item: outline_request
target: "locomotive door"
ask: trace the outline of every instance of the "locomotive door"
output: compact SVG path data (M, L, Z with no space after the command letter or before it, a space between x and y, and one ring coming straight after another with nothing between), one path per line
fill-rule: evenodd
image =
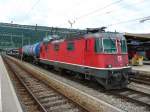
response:
M59 53L58 55L59 49L59 44L54 44L54 60L57 61L58 61L58 59Z
M117 58L119 66L123 66L123 60L124 62L122 54L121 51L122 53L121 48L121 40L119 39L117 39L117 44L116 42L117 50L117 55L118 53Z
M48 48L47 53L47 57L50 61L50 45L48 43L48 47L47 45Z
M47 60L48 58L48 44L46 44L45 47L45 54L46 52L45 57Z
M93 52L94 50L92 42L93 44L93 40L91 39L87 39L85 42L85 56L84 60L85 58L84 63L86 65L91 65L93 62L92 58Z
M117 53L120 54L121 54L121 42L120 41L122 40L118 39L117 40L117 46L116 44L117 48Z

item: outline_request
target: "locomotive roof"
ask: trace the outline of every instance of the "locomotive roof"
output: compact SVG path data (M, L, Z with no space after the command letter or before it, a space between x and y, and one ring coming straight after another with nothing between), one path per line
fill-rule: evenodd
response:
M78 35L77 37L73 37L62 39L60 39L52 40L52 43L57 43L62 42L66 40L67 41L79 39L88 38L106 38L110 39L110 38L114 39L115 38L119 38L123 40L124 39L125 39L124 35L122 33L114 32L101 32L97 33L90 33L83 35Z
M86 33L85 38L91 37L98 38L119 38L124 39L125 38L123 34L122 33L114 32L103 32L99 33L87 34Z

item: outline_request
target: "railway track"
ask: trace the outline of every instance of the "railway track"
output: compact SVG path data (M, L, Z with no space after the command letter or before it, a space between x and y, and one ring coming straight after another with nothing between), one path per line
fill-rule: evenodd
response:
M38 104L30 93L30 92L26 90L27 88L23 86L23 84L19 81L18 77L17 77L14 75L10 75L11 80L13 80L13 85L15 85L15 89L17 93L19 99L21 103L22 101L21 105L24 111L27 112L33 112L33 111L37 112L41 112L42 110L43 109L39 107ZM9 68L8 71L9 73L12 72L12 70L11 72Z
M149 85L150 87L150 76L144 75L137 75L136 77L129 79L133 82L134 82L142 84Z
M90 84L81 80L80 82L78 79L77 80L75 78L72 79L72 78L69 77L69 78L67 76L70 76L70 74L67 74L67 76L66 76L68 79L75 80L75 81L83 84L86 83L85 85L97 90L99 90L100 92L105 92L106 94L108 93L108 94L113 95L116 97L122 98L124 100L128 101L128 102L131 102L137 104L137 105L142 105L142 106L145 106L148 107L148 110L150 110L149 106L150 107L150 94L147 93L141 92L140 91L137 91L133 89L130 89L130 88L126 88L122 90L115 90L115 91L106 91L102 88L99 85L95 84L94 85L89 85ZM148 81L150 77L146 76L145 77L140 75L137 77L140 78L144 80L143 83L148 85L148 83L150 83L150 81ZM50 72L56 73L55 74L59 74L59 73L57 73L56 71L53 71L52 70ZM147 83L146 82L145 80L147 80ZM138 82L141 83L141 82ZM44 68L45 69L45 68ZM144 82L145 82L145 83Z
M131 89L127 88L123 89L125 90L110 91L110 94L112 94L118 97L123 98L123 99L134 103L148 107L150 110L149 106L150 108L150 94L145 93Z
M124 89L124 90L106 91L100 89L99 85L91 83L93 84L91 86L89 83L85 83L85 85L83 81L76 80L73 78L74 79L70 78L69 78L66 76L70 76L68 75L64 76L66 77L69 79L70 80L74 80L86 86L94 89L99 91L100 92L104 92L106 94L113 95L115 97L121 98L122 102L124 99L124 101L131 102L133 103L141 106L141 104L143 108L143 106L146 107L149 111L150 109L150 94L142 93L144 92L137 91L127 88ZM54 72L57 74L60 74L58 73Z
M86 83L85 85L89 86L94 89L99 90L101 92L105 92L107 93L123 99L124 100L134 103L136 103L136 104L148 107L149 111L150 109L150 94L135 90L134 89L126 88L122 90L108 91L106 91L98 85L96 84L95 83L93 87L93 85L88 85L90 84L81 80L80 82L77 78L77 81L74 77L73 79L71 78L66 77L69 79L74 80L76 80L74 81L84 84L82 83ZM139 75L138 74L137 79L139 79L138 83L140 83L148 85L149 84L150 86L150 77L143 75ZM59 74L55 71L50 71L56 74ZM70 76L70 74L67 74L67 76ZM136 79L137 78L134 78L134 82Z
M42 112L40 111L47 112L87 112L87 110L86 110L79 105L64 96L47 85L47 84L40 80L34 77L27 71L19 66L15 63L8 59L5 59L6 64L8 68L11 73L11 77L17 91L20 101L22 101L21 103L24 110L28 112Z

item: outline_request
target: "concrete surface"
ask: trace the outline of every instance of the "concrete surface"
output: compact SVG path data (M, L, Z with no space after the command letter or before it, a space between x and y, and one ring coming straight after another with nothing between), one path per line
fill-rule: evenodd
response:
M0 71L1 87L1 101L0 101L2 109L1 107L1 111L3 112L23 112L21 106L14 90L14 88L10 79L7 71L5 67L1 56L0 57Z
M142 74L146 75L150 75L150 65L143 65L141 66L132 66L132 70L135 71L136 71Z
M142 62L146 65L150 65L150 61L144 61Z
M0 74L0 112L2 112L2 108L1 95L1 72Z

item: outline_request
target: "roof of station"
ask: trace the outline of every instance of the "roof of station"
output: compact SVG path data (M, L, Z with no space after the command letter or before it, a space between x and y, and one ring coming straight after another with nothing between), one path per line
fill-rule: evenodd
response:
M125 33L125 37L127 38L131 38L142 39L146 39L150 40L150 33L146 33L144 34L145 33L141 34L136 33L138 34L132 33Z

